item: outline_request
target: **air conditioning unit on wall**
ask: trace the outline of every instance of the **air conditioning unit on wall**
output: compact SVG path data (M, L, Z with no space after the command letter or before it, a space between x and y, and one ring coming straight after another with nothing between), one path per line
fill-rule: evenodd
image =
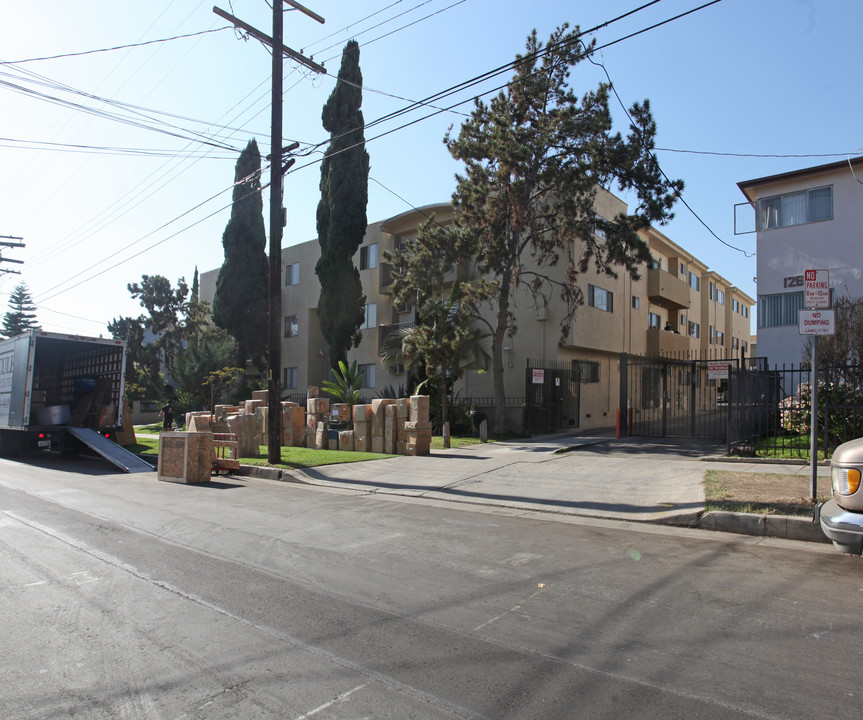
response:
M404 365L401 363L393 363L388 365L388 372L393 375L398 375L404 373Z

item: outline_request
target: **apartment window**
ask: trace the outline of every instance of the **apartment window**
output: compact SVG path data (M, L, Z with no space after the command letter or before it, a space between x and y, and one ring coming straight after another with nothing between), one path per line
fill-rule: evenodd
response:
M660 315L652 312L650 312L648 318L648 326L651 328L657 328L661 327L662 320Z
M688 336L695 338L700 338L700 324L695 322L690 321L688 324Z
M291 315L285 317L284 338L296 337L298 334L298 325L299 315Z
M700 276L690 272L688 278L689 276L689 284L691 288L697 291L700 291Z
M363 329L373 329L377 327L377 303L372 303L365 306L364 322L360 327Z
M724 332L716 331L715 338L715 344L722 346L726 345L725 344L724 339L725 335Z
M285 270L285 286L296 285L299 283L299 273L300 267L299 263L287 264Z
M298 367L287 367L283 369L283 380L282 385L284 389L296 389L298 384Z
M716 300L718 304L723 305L725 304L725 295L724 291L720 290L717 287L716 294Z
M798 313L804 307L804 292L793 292L759 296L757 308L757 328L763 328L789 326L798 326Z
M681 313L679 318L680 322L679 323L681 327L686 328L687 324L686 314Z
M741 305L741 313L744 318L748 318L749 316L749 307L745 305Z
M740 311L740 304L738 300L734 299L732 301L732 308L733 312L737 312L736 313Z
M732 348L736 350L739 349L740 343L740 342L739 338L733 336L732 341Z
M648 263L648 269L653 270L658 270L662 268L661 259L652 258Z
M818 188L759 199L757 203L757 214L758 230L765 230L833 219L833 202L832 186Z
M593 230L594 235L604 240L607 239L607 234L605 230L601 225L603 223L608 222L601 216L597 214L595 216L595 222Z
M715 296L715 283L711 281L709 283L709 298L711 301L714 300Z
M679 265L680 269L680 273L685 279L687 275L687 268L685 263L681 262Z
M378 264L378 247L377 243L373 243L360 248L360 270L364 270L376 268Z
M600 363L595 361L571 360L571 368L573 375L573 379L576 379L582 383L596 383L600 382Z
M613 312L613 293L600 287L595 286L588 284L588 306L596 308L608 312Z
M358 369L362 374L362 383L361 385L362 389L374 389L376 386L375 380L376 364L358 364Z
M632 298L632 308L636 310L640 309L640 298L637 296L633 295Z
M715 329L713 325L709 325L709 344L714 344L715 340Z

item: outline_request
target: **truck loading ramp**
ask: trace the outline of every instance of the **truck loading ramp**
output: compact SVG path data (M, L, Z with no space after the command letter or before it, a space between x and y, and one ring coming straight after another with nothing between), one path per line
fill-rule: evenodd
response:
M125 472L154 472L154 467L92 428L68 427L67 432L75 437L88 447Z

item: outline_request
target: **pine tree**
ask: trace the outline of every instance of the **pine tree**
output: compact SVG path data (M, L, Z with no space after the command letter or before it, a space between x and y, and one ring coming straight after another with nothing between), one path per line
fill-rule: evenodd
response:
M550 303L556 294L562 307L561 344L571 332L577 308L585 301L577 278L590 267L615 278L620 268L636 279L651 255L638 231L671 219L674 200L684 183L664 177L653 153L656 129L647 100L629 109L629 134L625 137L613 131L607 83L579 98L569 85L569 71L594 50L583 44L578 27L571 31L563 24L543 47L535 31L528 37L525 54L517 56L513 81L487 104L480 100L455 137L449 132L444 141L452 157L464 163L464 174L457 175L457 188L452 199L457 211L453 227L445 228L428 222L414 246L388 256L400 270L393 285L393 299L401 302L413 296L415 279L428 273L421 258L411 256L432 249L450 265L472 266L473 274L460 288L473 303L488 303L492 313L492 366L495 400L494 432L504 431L505 407L503 348L507 337L516 333L514 308L519 292L532 294L534 302ZM596 216L594 202L598 187L617 188L637 196L634 212L607 219Z
M236 163L232 213L222 237L225 257L217 279L214 297L212 319L216 325L226 330L236 339L238 348L238 364L243 367L250 358L260 369L264 368L267 342L268 298L268 263L261 191L261 157L255 139L248 143Z
M20 282L14 289L10 295L8 310L4 317L2 332L7 337L12 337L32 329L38 329L39 325L36 319L36 308L32 301L29 289L26 283Z
M361 338L359 329L364 320L364 297L358 270L353 262L353 257L363 240L367 223L366 211L368 191L369 157L364 144L362 104L362 76L359 64L359 44L351 40L344 48L337 84L322 111L323 126L332 136L321 166L321 198L317 211L317 229L321 253L315 269L321 284L318 314L322 333L328 344L330 367L334 369L346 360L348 348L359 345Z

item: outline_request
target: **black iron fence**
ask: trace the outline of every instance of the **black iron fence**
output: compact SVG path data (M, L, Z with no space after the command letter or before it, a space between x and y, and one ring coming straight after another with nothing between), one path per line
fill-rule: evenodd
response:
M732 372L729 379L728 449L730 454L748 454L808 456L811 442L812 398L813 381L817 383L816 447L819 456L828 458L841 443L863 435L863 365L829 365L818 368L817 380L806 365L737 370Z

